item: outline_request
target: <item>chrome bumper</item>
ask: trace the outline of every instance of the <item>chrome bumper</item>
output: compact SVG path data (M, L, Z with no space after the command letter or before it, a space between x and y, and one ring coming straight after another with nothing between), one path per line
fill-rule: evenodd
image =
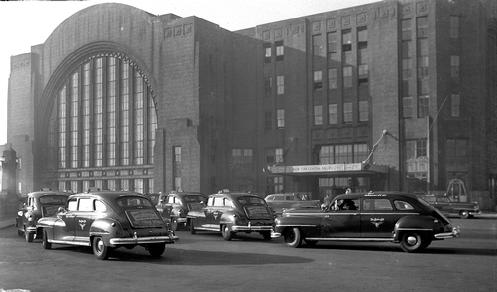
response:
M179 223L185 223L187 222L187 218L180 217L176 217L176 222Z
M251 226L250 224L245 226L240 226L236 225L232 226L231 230L235 232L244 231L272 231L274 227L270 226Z
M282 234L278 232L272 232L271 234L271 238L277 238L282 236Z
M450 232L439 233L434 235L435 238L437 239L441 239L454 238L459 236L460 234L460 229L457 225L457 227L452 227L452 231Z
M35 232L37 231L37 227L35 226L31 227L26 227L25 231L26 229L26 232L32 233L30 232Z
M160 243L173 243L177 240L179 239L177 235L173 235L171 236L160 236L144 237L140 237L118 238L111 238L110 240L110 244L115 245L139 244Z

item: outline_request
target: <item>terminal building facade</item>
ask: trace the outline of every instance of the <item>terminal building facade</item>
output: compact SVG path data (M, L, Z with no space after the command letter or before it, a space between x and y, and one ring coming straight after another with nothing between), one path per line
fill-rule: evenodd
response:
M92 187L114 190L131 190L143 193L175 190L198 191L208 194L224 188L261 194L297 191L310 192L316 200L350 187L354 190L397 190L415 192L449 192L463 200L479 200L483 206L495 206L497 191L497 159L496 38L495 5L490 1L397 1L391 0L270 23L238 31L229 31L211 22L193 16L184 18L171 14L156 16L130 6L119 4L99 4L78 12L59 25L43 44L32 46L31 53L12 56L8 107L8 141L19 157L20 192L29 192L43 187L80 192Z

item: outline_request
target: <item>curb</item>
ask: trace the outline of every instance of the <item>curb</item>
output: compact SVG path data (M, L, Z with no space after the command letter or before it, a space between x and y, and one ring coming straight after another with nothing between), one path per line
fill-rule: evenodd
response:
M0 230L8 228L13 226L16 224L13 222L11 222L7 220L3 221L4 222L0 221Z

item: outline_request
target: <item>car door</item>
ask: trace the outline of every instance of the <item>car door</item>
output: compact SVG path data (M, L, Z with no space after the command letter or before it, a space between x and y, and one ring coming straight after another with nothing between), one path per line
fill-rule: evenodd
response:
M321 228L322 237L327 238L357 238L361 236L360 231L360 220L359 199L339 199L332 202L331 206L336 206L328 211L323 213L322 217ZM343 202L346 200L350 200L354 204L353 206Z
M76 230L75 218L78 206L78 198L74 198L70 198L67 203L67 207L65 211L57 214L57 221L53 228L54 234L53 240L68 241L73 242Z
M91 197L83 197L79 199L78 209L75 213L75 226L76 224L75 239L73 240L84 243L89 243L89 234L90 228L92 224L95 219L96 214L95 213L94 203L95 199Z
M370 197L362 199L361 228L361 236L364 238L388 238L392 237L395 224L403 215L401 214L393 208L391 200L385 197Z
M204 227L209 228L215 229L219 228L220 216L222 212L222 208L224 208L224 198L221 196L214 196L209 199L208 205L205 209L204 207L205 218Z

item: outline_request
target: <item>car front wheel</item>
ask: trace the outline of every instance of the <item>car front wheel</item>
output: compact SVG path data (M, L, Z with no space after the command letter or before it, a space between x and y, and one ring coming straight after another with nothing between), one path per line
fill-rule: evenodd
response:
M152 257L157 257L155 258L161 257L161 256L164 252L166 247L165 243L157 243L155 244L150 244L147 249Z
M25 233L25 238L26 242L33 242L34 238L34 236L35 234L31 232L29 232L25 230L24 235Z
M44 249L51 249L52 244L48 241L48 235L46 230L44 228L43 232L42 245Z
M227 225L222 225L221 228L222 236L226 241L230 241L232 239L233 235L233 234L229 226Z
M301 232L300 232L299 228L295 227L290 229L284 234L284 239L287 245L291 247L295 247L296 248L301 246L302 242Z
M95 256L99 259L104 260L108 258L110 253L110 247L105 245L104 242L101 237L94 237L93 240L93 252Z
M423 237L420 233L414 232L406 232L403 236L401 241L400 244L401 248L406 252L410 252L409 253L418 251L427 246Z

